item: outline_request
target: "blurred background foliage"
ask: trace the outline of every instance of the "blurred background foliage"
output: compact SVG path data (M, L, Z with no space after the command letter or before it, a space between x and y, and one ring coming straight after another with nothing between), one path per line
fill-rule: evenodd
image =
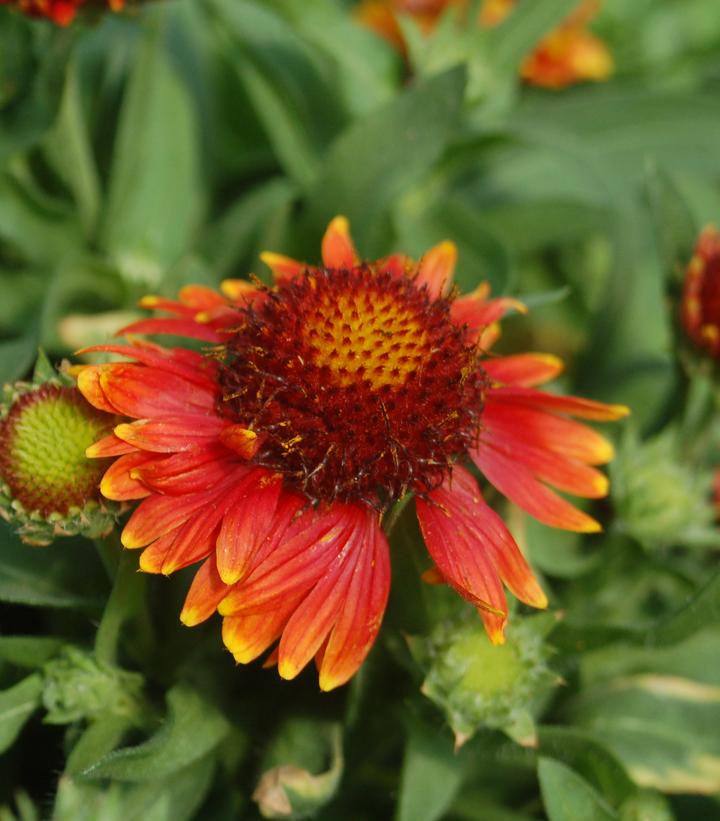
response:
M720 577L714 574L720 542L710 498L711 471L717 456L713 373L689 354L677 328L677 303L685 267L701 225L720 220L720 14L708 0L607 0L593 27L614 53L615 73L608 82L551 92L521 86L516 71L526 52L573 8L575 0L536 0L491 30L460 29L448 19L426 38L407 24L408 60L353 19L353 3L334 0L170 0L61 30L0 9L0 376L5 382L28 374L40 345L55 361L107 336L137 313L136 300L148 292L172 295L184 284L266 273L257 256L265 248L316 261L322 229L336 213L348 215L360 252L370 259L400 249L416 256L445 237L459 245L458 283L465 292L487 278L496 293L516 294L532 308L529 318L507 321L502 350L550 350L569 361L561 387L632 407L633 419L620 442L603 537L560 534L510 512L514 529L550 592L554 618L529 630L547 649L529 656L521 636L510 665L536 684L515 713L501 677L476 671L491 709L457 752L458 734L445 685L438 685L438 625L465 623L465 606L418 581L417 537L403 518L394 559L394 590L382 640L354 682L338 694L319 696L311 673L291 685L256 667L235 669L214 624L188 631L175 621L188 580L135 577L132 601L110 595L107 570L83 540L67 540L46 551L20 547L6 528L0 534L0 751L0 818L114 819L255 818L319 813L319 818L480 821L720 818ZM123 707L93 713L90 698L68 705L79 688Z

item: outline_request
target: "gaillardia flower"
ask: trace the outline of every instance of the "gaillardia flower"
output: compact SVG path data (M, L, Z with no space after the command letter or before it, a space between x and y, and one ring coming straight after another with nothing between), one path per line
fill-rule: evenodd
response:
M397 499L413 492L420 526L436 569L432 573L477 607L493 642L501 643L508 610L502 582L524 603L543 608L547 600L504 523L484 500L475 479L462 464L470 460L508 498L550 526L588 532L599 530L598 523L555 493L547 484L589 498L606 495L609 483L594 466L611 458L611 444L571 416L607 421L625 415L626 408L541 392L534 387L558 375L562 363L547 354L488 357L499 319L509 309L523 307L509 298L489 300L486 285L459 299L450 288L457 250L447 241L430 250L418 263L400 254L369 263L358 259L344 218L333 219L322 241L322 266L311 266L274 253L263 256L276 278L272 289L235 279L223 283L222 295L206 287L185 287L178 301L149 296L143 304L175 316L142 320L122 330L131 341L88 349L124 355L132 361L82 367L77 380L82 393L99 409L133 418L89 449L89 456L118 457L102 479L102 491L113 500L142 499L121 535L126 548L144 548L139 564L145 571L167 573L202 560L180 618L188 625L200 623L217 609L224 618L223 639L239 663L253 660L279 639L276 657L281 677L293 678L314 656L323 690L341 685L356 671L376 638L388 596L390 567L382 516ZM206 353L139 341L135 334L164 334L192 337L210 346Z
M606 80L611 73L613 66L612 58L605 43L589 31L587 27L590 21L597 13L600 3L596 0L583 0L576 9L562 24L545 36L525 59L521 67L521 76L528 84L551 89L560 89L578 82ZM429 33L434 28L442 14L451 8L463 10L468 6L467 0L362 0L357 11L358 19L402 50L406 47L398 20L403 14L413 18L424 32ZM500 24L517 8L517 0L485 0L480 11L479 24L487 29Z
M106 534L113 526L116 505L108 505L100 493L99 484L107 464L86 458L85 450L99 437L110 433L119 419L101 412L87 403L75 386L59 378L38 384L20 383L6 386L0 408L0 515L14 526L23 541L36 545L48 545L56 536L81 534L94 538Z
M681 310L681 317L684 328L690 338L696 345L705 350L714 358L720 357L720 232L713 226L707 226L700 234L686 272Z
M10 5L27 15L33 17L45 17L60 26L66 26L72 23L79 11L84 8L104 8L116 12L121 11L125 6L125 0L0 0L0 4Z

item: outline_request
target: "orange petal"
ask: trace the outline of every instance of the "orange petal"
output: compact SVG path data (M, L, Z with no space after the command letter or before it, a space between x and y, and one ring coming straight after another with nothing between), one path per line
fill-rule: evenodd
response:
M111 366L105 365L83 366L77 374L77 387L89 403L99 409L115 415L118 411L109 401L101 388L100 377L101 372Z
M217 543L216 557L218 573L225 584L231 585L244 578L251 566L252 561L273 527L275 514L282 489L281 477L270 475L264 470L260 469L253 472L244 483L242 494L235 501L223 520Z
M128 444L114 435L110 434L87 448L85 454L87 458L104 458L118 456L136 451L133 445Z
M214 390L205 389L174 374L130 363L115 363L103 369L99 374L99 384L106 398L122 415L137 418L154 417L160 415L168 416L195 413L214 413L216 399Z
M357 671L373 645L381 624L390 589L390 561L387 540L371 511L367 525L367 536L358 547L360 554L346 594L346 599L320 660L319 671L319 683L321 690L328 691L342 685Z
M177 496L208 490L227 478L229 474L235 470L237 463L221 447L209 446L178 453L160 459L158 454L153 454L153 460L144 465L140 465L132 471L132 476L156 492L166 495Z
M536 479L527 467L509 458L491 446L481 442L480 446L470 454L479 468L490 482L506 497L541 522L550 526L571 531L591 533L600 531L601 527L598 522L563 499Z
M151 490L141 482L132 477L132 470L137 467L143 465L152 460L157 459L156 455L141 451L135 451L122 456L115 461L105 473L100 484L100 491L106 498L117 501L137 500L151 495Z
M154 318L137 321L117 331L116 337L131 334L172 335L198 339L204 341L218 343L222 341L221 335L215 330L209 326L185 319Z
M204 311L219 305L224 305L225 301L219 293L210 287L202 285L186 285L179 290L179 298L182 304L196 311Z
M562 413L595 421L614 421L628 416L631 411L627 406L619 404L607 404L584 398L552 394L519 387L493 389L493 400L522 405L558 413Z
M567 418L554 415L530 405L513 401L497 401L498 395L506 389L492 389L487 392L485 406L483 412L483 424L486 431L493 433L510 441L515 440L532 446L549 450L591 465L604 464L611 460L614 454L613 446L608 440L586 425Z
M272 252L264 252L260 254L260 259L269 267L273 274L275 281L280 282L290 280L302 274L309 267L305 264L286 256Z
M250 302L253 302L262 296L263 292L250 282L242 279L224 279L220 285L222 293L232 302L244 305Z
M483 361L482 365L483 369L491 378L495 382L507 385L526 387L542 384L555 378L563 371L564 367L562 360L550 354L526 353L510 356L499 357Z
M205 446L217 438L226 425L220 418L197 415L184 415L182 416L170 416L152 420L139 420L130 424L124 423L115 427L114 432L117 437L139 449L157 452L175 452L186 451Z
M458 254L456 245L449 241L444 241L431 249L424 255L420 262L416 282L417 286L427 285L429 295L433 298L437 298L449 291L452 281Z
M342 216L337 216L329 224L322 241L322 258L324 266L329 269L349 269L358 264L359 259L350 235L348 220Z
M236 425L227 426L221 433L219 438L223 445L245 459L250 460L254 457L260 446L262 439L253 431L241 425Z
M187 626L194 626L204 621L214 613L219 603L227 593L229 587L223 583L217 571L214 556L211 555L200 567L196 573L185 600L180 616L181 622Z
M278 603L276 609L266 612L224 617L223 621L222 634L223 642L238 663L244 664L252 661L262 654L280 635L288 619L298 603L298 597L292 597Z

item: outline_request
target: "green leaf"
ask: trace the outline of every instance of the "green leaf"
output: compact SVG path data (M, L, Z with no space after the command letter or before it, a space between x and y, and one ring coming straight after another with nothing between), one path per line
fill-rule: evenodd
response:
M197 122L189 95L167 55L158 29L151 25L145 35L136 58L121 109L113 155L107 203L103 218L102 243L128 278L156 285L168 265L184 253L190 244L200 208Z
M242 0L213 0L211 7L220 33L224 35L238 71L238 77L245 87L265 128L267 135L287 175L301 187L308 188L315 178L327 146L342 127L345 117L336 89L332 64L300 37L294 29L277 14L259 4Z
M538 772L544 805L550 821L604 821L619 818L604 801L591 785L573 770L553 759L540 757L538 764Z
M64 643L63 639L52 637L26 636L0 636L0 659L18 667L37 668L42 666L57 653Z
M159 731L150 739L142 744L113 752L85 771L83 775L90 778L112 778L120 781L141 782L163 778L202 758L215 748L227 734L230 728L228 723L221 713L192 689L179 683L170 690L167 697L168 715Z
M450 735L443 729L433 729L414 723L409 732L405 748L398 803L395 821L434 821L443 817L460 787L464 773L464 759L455 753Z
M84 771L89 769L114 750L133 725L132 718L109 714L90 723L76 743L67 759L66 768L66 773L70 775L78 775Z
M73 194L86 236L91 237L95 228L100 206L100 184L90 141L87 118L82 104L77 63L72 60L67 69L60 108L55 126L46 139L45 149L54 169Z
M0 342L0 384L15 381L26 376L34 361L37 349L38 339L37 331L31 328L28 335L12 340Z
M387 213L395 199L403 195L427 174L445 149L455 131L460 117L465 79L465 71L459 67L417 85L402 93L390 104L357 121L338 138L329 151L319 176L309 196L306 234L313 240L321 234L329 220L341 213L350 219L353 235L365 256L370 257L385 252L383 232Z
M553 726L540 726L538 730L540 752L545 758L549 757L570 767L589 782L612 806L617 807L635 794L636 788L623 766L611 752L589 733L573 727Z
M643 786L654 787L665 792L713 794L720 790L720 740L716 731L720 723L720 687L700 683L683 677L652 674L618 678L585 691L576 700L569 711L573 722L590 730L611 749L627 768L634 781Z
M83 539L63 539L61 543L48 548L28 547L14 537L9 526L0 522L0 601L44 607L95 609L102 605L107 587L106 576L90 543Z
M0 754L8 749L20 732L23 726L40 704L43 685L42 677L38 674L33 674L7 690L0 692Z

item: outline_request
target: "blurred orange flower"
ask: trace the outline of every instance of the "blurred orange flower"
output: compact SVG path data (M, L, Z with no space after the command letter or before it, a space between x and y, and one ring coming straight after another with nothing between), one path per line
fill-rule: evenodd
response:
M559 89L577 82L605 80L611 73L613 67L612 58L605 43L587 30L588 24L599 8L599 0L584 0L572 14L557 28L544 37L532 53L527 56L521 68L521 77L530 84L546 88ZM397 15L409 15L417 21L423 31L430 32L444 12L451 7L463 9L467 6L467 0L363 0L356 11L360 20L399 48L404 49L404 42ZM516 7L518 0L484 0L479 19L480 25L488 28L501 24Z
M48 18L58 25L67 26L74 20L79 10L84 7L103 7L115 12L122 10L125 5L125 0L0 0L0 4L9 5L30 16Z

